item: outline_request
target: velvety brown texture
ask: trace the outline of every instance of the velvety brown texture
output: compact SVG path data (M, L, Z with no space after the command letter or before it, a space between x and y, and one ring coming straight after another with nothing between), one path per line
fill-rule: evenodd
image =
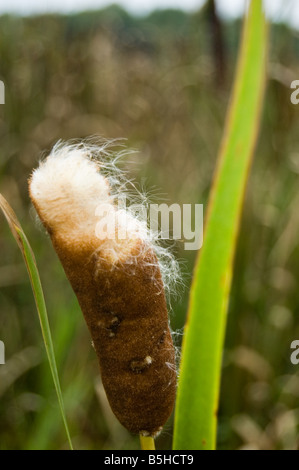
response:
M157 434L170 416L174 405L176 386L175 354L168 322L168 316L163 283L156 256L151 248L147 248L142 242L136 241L135 249L124 263L113 265L103 259L99 249L95 250L95 238L78 243L71 243L52 231L42 216L39 214L51 236L52 242L77 297L92 337L93 344L99 360L102 380L111 408L121 423L132 433ZM38 205L33 201L38 212Z
M170 415L174 405L176 382L175 355L168 323L168 318L163 285L156 258L153 252L149 250L141 256L135 255L132 264L116 265L113 269L104 261L98 262L98 255L90 256L90 251L73 253L62 246L54 239L54 245L77 297L89 328L100 365L102 379L111 408L121 423L133 433L146 432L153 435L159 431Z

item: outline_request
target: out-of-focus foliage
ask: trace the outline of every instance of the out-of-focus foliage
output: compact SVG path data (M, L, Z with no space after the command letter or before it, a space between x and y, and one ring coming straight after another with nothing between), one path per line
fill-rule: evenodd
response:
M191 15L174 11L156 12L145 18L133 18L116 6L102 11L68 16L0 17L0 78L6 85L6 104L0 106L0 190L15 209L36 255L46 298L67 414L75 448L131 449L139 447L138 440L127 433L111 414L99 377L98 365L81 312L48 238L36 222L27 191L27 178L40 157L59 139L77 138L97 134L107 137L127 137L127 144L138 150L126 165L131 175L154 196L154 200L181 203L206 203L212 178L228 100L241 26L240 22L222 24L225 66L220 79L213 44L212 28L205 9ZM299 337L299 268L298 213L299 137L298 133L299 109L290 103L290 82L299 77L298 50L298 35L282 25L273 27L269 81L260 139L246 197L236 261L224 357L220 408L218 447L234 449L242 447L274 449L298 447L299 405L299 370L290 361L290 342ZM0 223L0 338L6 344L6 365L0 367L0 449L68 448L45 355L31 291L21 257L3 218ZM173 302L172 325L175 330L183 327L195 252L185 252L178 242L177 253L185 262L185 289L179 302ZM170 448L172 428L171 421L157 441L157 448Z

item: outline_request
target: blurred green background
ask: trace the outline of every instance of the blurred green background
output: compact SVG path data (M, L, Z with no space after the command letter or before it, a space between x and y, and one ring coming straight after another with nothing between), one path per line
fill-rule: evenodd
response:
M184 203L203 203L206 207L232 83L241 29L241 20L224 21L215 14L212 1L208 1L198 12L189 14L176 10L156 11L144 17L133 17L115 5L99 11L65 15L47 15L22 18L6 15L0 17L0 78L6 84L6 104L0 106L0 191L16 211L36 255L46 298L67 414L75 449L139 449L138 438L132 436L117 422L109 408L100 379L97 361L83 317L48 237L37 221L28 196L27 179L39 160L58 139L78 138L96 134L108 138L123 137L127 139L126 145L137 150L128 160L126 168L139 185L155 195L155 202ZM299 109L290 102L292 80L299 79L299 33L282 24L274 24L272 28L267 92L259 141L246 197L236 259L223 364L223 374L219 415L218 449L299 449L299 367L290 363L290 343L299 337L299 239L298 193L299 163ZM0 338L6 345L6 364L0 367L0 449L63 449L68 447L42 340L32 292L20 252L2 216L0 222ZM179 294L180 301L172 302L171 322L173 330L182 330L187 309L189 288L196 252L184 251L183 244L178 242L174 250L184 265L183 272L185 287ZM157 449L171 449L172 425L171 419L157 440Z

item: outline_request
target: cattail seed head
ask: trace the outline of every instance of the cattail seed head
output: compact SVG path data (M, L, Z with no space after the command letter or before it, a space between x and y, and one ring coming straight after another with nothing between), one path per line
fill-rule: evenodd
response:
M115 182L115 176L109 179L102 170L101 162L94 159L94 149L84 145L66 145L58 144L33 173L29 181L30 196L39 216L50 235L55 249L76 295L88 326L99 361L103 384L112 409L121 423L131 432L154 436L159 432L171 413L174 404L176 383L175 354L169 327L164 287L158 260L144 223L116 206L111 181ZM113 218L115 224L107 231L96 230L100 215L105 212L105 218ZM100 157L107 150L105 145L96 151Z

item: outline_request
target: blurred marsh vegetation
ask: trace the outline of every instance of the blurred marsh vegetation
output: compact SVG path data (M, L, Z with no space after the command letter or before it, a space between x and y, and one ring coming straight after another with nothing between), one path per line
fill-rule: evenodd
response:
M84 137L95 134L108 138L125 137L127 146L137 150L125 165L132 177L154 196L154 202L185 203L207 203L231 87L241 29L241 21L224 22L214 14L212 1L193 15L174 10L158 11L141 18L131 16L117 6L68 16L50 15L21 18L7 15L0 17L0 78L6 85L6 103L0 107L0 190L15 210L35 252L46 298L67 414L75 449L134 449L139 447L138 439L128 434L111 413L100 381L97 361L82 314L48 238L37 222L28 197L27 179L40 158L57 140ZM299 32L290 30L287 25L277 24L272 27L268 85L259 142L246 196L236 260L223 365L218 442L218 448L299 449L299 367L290 363L290 343L299 337L299 242L298 189L299 167L299 108L290 103L290 82L299 78ZM21 255L2 215L0 225L0 338L6 344L6 366L0 366L0 449L65 449L67 444L42 340L33 297ZM173 305L171 321L174 330L182 329L187 309L188 293L196 252L184 251L179 242L176 247L177 256L184 261L185 288ZM157 448L171 447L172 425L171 419L157 441Z

